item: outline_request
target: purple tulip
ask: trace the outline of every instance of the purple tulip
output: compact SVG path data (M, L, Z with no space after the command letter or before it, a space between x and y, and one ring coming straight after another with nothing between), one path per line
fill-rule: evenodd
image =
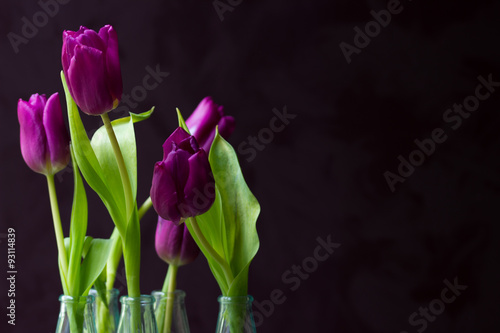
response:
M18 100L18 118L20 126L20 143L22 155L27 165L35 172L47 175L54 174L63 169L68 165L70 157L69 143L70 139L63 120L62 112L58 93L54 93L47 101L46 95L33 94L28 101Z
M224 115L223 106L214 103L211 97L205 97L199 104L188 119L186 120L186 124L192 135L194 135L201 147L208 153L212 144L215 135L216 125L218 129L221 136L226 139L231 135L235 127L235 121L233 117Z
M200 250L189 232L189 231L185 224L178 225L168 220L163 219L159 215L156 232L155 241L155 248L158 255L165 262L172 265L180 266L188 264L195 260L199 254Z
M76 103L84 113L91 115L100 115L113 109L119 104L122 93L122 80L119 60L117 35L112 26L106 25L100 29L98 33L82 26L78 31L63 31L62 65L68 89Z
M178 225L186 218L200 215L209 209L215 198L215 190L214 181L206 152L198 147L196 139L181 128L177 128L163 144L164 155L163 160L155 164L152 185L150 193L153 206L158 214L164 219L171 221Z

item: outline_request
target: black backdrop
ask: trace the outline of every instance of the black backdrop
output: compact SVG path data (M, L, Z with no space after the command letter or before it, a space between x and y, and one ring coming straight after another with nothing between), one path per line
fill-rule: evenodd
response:
M95 29L111 23L118 33L124 92L136 97L130 111L140 112L156 106L152 119L137 125L139 184L139 202L148 196L154 162L162 158L161 144L176 127L176 106L187 117L201 99L209 94L237 119L237 127L230 141L237 149L246 180L263 207L258 223L261 247L250 269L249 291L256 299L254 307L259 332L489 332L499 328L499 226L500 175L499 142L500 60L498 1L388 1L219 1L226 6L219 15L212 1L12 1L3 1L0 16L1 193L0 238L2 332L52 332L56 325L61 290L56 262L56 250L45 180L25 166L20 153L16 105L19 98L28 99L32 93L63 93L59 78L62 30L77 30L80 24ZM187 292L187 309L193 333L215 330L219 290L202 256L179 272L179 287ZM142 221L142 293L161 287L167 266L155 256L153 240L157 217L150 211ZM7 227L16 228L16 326L7 325ZM90 191L89 235L107 238L113 225L95 194ZM68 169L55 178L63 220L68 221L72 196L72 173ZM155 89L139 94L148 67L169 73ZM277 131L273 117L286 111L290 118ZM253 136L262 144L254 156L247 151ZM98 118L85 118L88 129L98 128ZM326 242L336 243L330 253L316 247ZM51 17L42 13L46 3L58 4L47 8ZM37 31L22 28L35 21ZM115 286L126 293L120 278Z

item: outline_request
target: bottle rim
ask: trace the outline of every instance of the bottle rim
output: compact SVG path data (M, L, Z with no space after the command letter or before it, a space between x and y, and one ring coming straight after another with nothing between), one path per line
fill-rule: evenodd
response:
M167 296L165 296L165 294L164 292L160 290L156 290L152 291L151 295L154 297L161 296L159 297L168 297L168 295L172 295L172 294L177 297L181 296L184 297L186 296L186 293L182 290L177 289L173 292L166 292Z
M253 296L249 295L245 296L219 296L218 298L218 302L222 304L251 304L254 300Z
M82 303L91 304L95 302L95 297L92 295L74 297L67 295L63 294L59 296L59 301L62 303L69 304L78 303Z
M116 288L114 288L110 290L107 290L108 294L113 297L114 296L118 296L120 291ZM98 294L97 290L95 288L91 288L89 292L89 295L92 295L97 298Z
M150 305L154 304L154 298L150 295L142 295L138 297L121 296L120 300L121 304L126 305L135 304L139 302L140 302L141 305Z

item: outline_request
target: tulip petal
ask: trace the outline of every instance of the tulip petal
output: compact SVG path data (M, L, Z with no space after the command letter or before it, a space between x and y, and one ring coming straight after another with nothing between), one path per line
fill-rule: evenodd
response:
M71 62L71 60L74 54L74 49L77 44L76 40L73 36L74 32L70 31L63 31L63 42L61 59L63 70L67 83L68 88L73 96L73 92L71 87L71 83L68 79L68 72Z
M97 49L103 52L103 53L106 52L106 44L101 38L94 30L90 29L86 29L76 37L78 44L96 49Z
M222 137L226 139L230 137L233 132L235 128L235 119L231 116L223 116L219 122L218 127L219 132ZM213 141L213 137L212 139L209 141Z
M65 168L68 163L70 158L69 145L70 138L64 123L61 106L58 93L54 93L47 101L44 113L43 114L43 125L45 129L47 140L48 153L50 154L50 159L52 166L52 173L55 173Z
M158 221L155 238L155 248L157 253L160 258L169 264L180 266L187 264L195 260L200 251L185 224L176 225L176 224L159 216Z
M115 100L120 101L121 99L123 89L121 71L120 63L119 59L118 40L116 32L111 25L106 25L99 30L99 35L102 40L106 45L106 66L108 77L108 88L110 92Z
M218 123L221 117L220 113L218 110L218 105L213 102L212 98L208 96L204 98L186 121L186 124L190 131L192 135L194 135L200 144L207 141L208 136Z
M190 153L191 155L196 153L199 149L198 143L197 142L194 136L189 136L189 137L185 139L178 143L178 147L181 149L186 151Z
M161 217L179 225L181 217L185 217L183 213L185 209L183 205L183 189L188 177L189 169L188 161L189 155L186 151L178 150L168 154L167 158L163 161L156 163L153 176L153 184L150 193L154 208Z
M45 130L42 125L42 118L43 108L35 108L27 102L20 99L18 102L18 118L20 126L20 143L22 155L26 163L33 171L44 174L47 174L47 162L46 139ZM38 100L38 96L35 98Z
M189 206L191 216L197 216L207 211L211 206L215 198L215 190L214 181L209 164L207 155L204 150L200 150L189 158L189 177L184 188L185 201L191 204Z
M84 113L91 115L99 115L109 111L113 108L113 101L107 90L105 74L105 62L103 52L95 49L84 46L78 45L75 48L75 54L71 62L68 72L68 76L67 81L71 82L72 95L78 105Z
M172 151L172 147L173 147L172 143L175 143L180 142L185 139L190 137L190 135L183 129L179 127L167 138L162 147L164 152L163 159L165 159L168 154Z
M190 154L183 150L178 149L169 153L164 161L166 167L174 182L175 190L177 194L177 203L180 203L183 199L184 187L188 179L190 170L189 169L189 162Z
M155 237L155 249L159 257L164 261L169 264L176 264L179 258L180 250L182 245L183 231L181 226L177 226L173 223L169 221L164 219L159 216L158 221Z
M230 137L230 136L234 130L235 126L235 121L233 117L229 116L225 116L220 119L218 126L219 133L222 137L226 139ZM215 137L216 132L216 128L214 126L211 130L208 136L204 139L202 148L208 153L210 152L211 146Z
M175 206L177 199L177 193L174 191L167 191L166 188L171 189L175 189L175 184L172 178L165 170L166 169L163 161L155 163L155 166L153 175L152 186L150 192L151 199L155 210L162 218L174 221L179 221L181 217Z
M180 261L177 266L185 265L190 263L196 259L200 252L200 250L198 246L191 235L185 223L179 226L183 228L183 236L181 249L180 256Z
M33 109L34 110L44 110L47 100L45 94L39 95L41 94L33 94L30 98L28 102L30 106L31 105Z

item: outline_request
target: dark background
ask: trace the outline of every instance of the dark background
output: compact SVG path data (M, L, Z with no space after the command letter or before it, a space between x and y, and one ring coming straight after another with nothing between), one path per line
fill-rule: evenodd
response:
M107 23L113 25L118 34L125 94L141 85L148 65L171 74L131 111L138 112L157 106L151 119L136 126L139 164L139 203L148 196L154 163L162 157L161 144L176 127L176 106L187 117L203 97L209 95L237 120L237 128L229 141L236 147L270 126L274 108L297 116L251 160L239 149L240 162L247 182L263 208L257 224L261 245L250 271L249 293L254 296L258 332L453 332L491 332L499 328L499 222L500 161L499 155L500 86L456 129L442 119L447 109L474 94L480 76L500 82L499 1L401 1L402 9L348 64L339 46L341 42L353 44L355 26L363 29L373 18L369 11L387 9L386 1L243 1L219 17L211 1L67 1L16 54L6 34L22 35L23 17L33 23L33 15L42 10L37 1L4 1L0 13L0 108L1 112L0 235L0 268L6 272L6 235L8 226L16 229L16 327L7 325L5 273L0 274L2 332L54 332L61 291L56 261L57 252L44 177L29 170L20 153L16 108L18 98L27 99L35 92L49 94L63 92L59 77L62 30L77 30L81 24L96 30ZM216 323L219 290L202 256L179 271L178 286L187 292L187 309L192 333L214 331ZM167 266L155 256L153 240L157 217L151 210L142 221L142 253L141 286L143 294L161 288ZM393 193L384 178L386 170L398 174L399 155L406 159L418 148L413 140L429 139L434 128L442 128L447 137L403 183L397 183ZM89 235L108 238L113 224L96 195L89 190ZM68 221L73 191L70 168L55 177L63 221ZM451 304L438 308L446 280L468 286ZM327 259L314 265L313 257L319 238L342 244ZM439 315L413 326L408 317L431 304ZM268 304L274 289L283 291L282 304L262 310L257 305ZM302 276L288 271L304 263L310 272ZM99 127L99 118L85 118L89 130ZM125 294L125 285L118 279L116 285Z

